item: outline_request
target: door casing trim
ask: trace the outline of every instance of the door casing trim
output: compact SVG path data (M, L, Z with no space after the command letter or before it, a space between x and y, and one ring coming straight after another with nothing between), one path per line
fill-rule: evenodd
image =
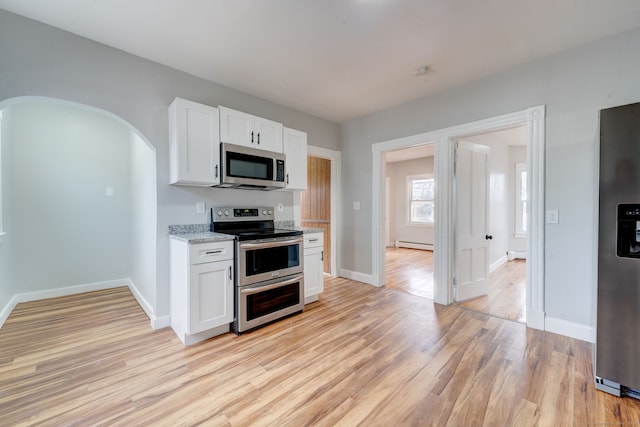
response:
M435 244L434 261L434 302L447 305L453 303L453 291L452 286L454 258L453 245L453 199L454 141L462 137L510 128L523 125L527 126L528 143L527 148L527 162L529 173L527 178L531 201L528 207L527 276L527 289L526 310L527 326L537 329L545 330L544 295L544 205L545 106L541 105L516 112L438 130L372 144L372 170L373 174L372 197L372 279L374 286L384 286L385 276L384 214L385 188L384 184L385 170L384 153L427 143L433 143L435 155L434 172L436 179L434 240Z

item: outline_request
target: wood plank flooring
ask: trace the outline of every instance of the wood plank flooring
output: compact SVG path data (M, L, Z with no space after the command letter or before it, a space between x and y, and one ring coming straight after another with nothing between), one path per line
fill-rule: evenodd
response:
M229 426L552 426L639 425L640 402L629 398L617 398L595 390L592 377L592 347L589 343L530 329L521 324L453 306L434 305L431 300L385 288L378 288L344 279L327 279L324 293L302 313L242 336L228 334L185 348L169 329L151 331L149 322L126 287L18 305L0 332L0 426L43 425L187 426L194 425Z
M403 248L386 248L386 287L398 290L422 297L433 299L433 252L431 251Z
M522 323L526 323L526 260L514 260L507 262L490 274L489 291L488 295L458 303L459 306L506 319L517 321Z

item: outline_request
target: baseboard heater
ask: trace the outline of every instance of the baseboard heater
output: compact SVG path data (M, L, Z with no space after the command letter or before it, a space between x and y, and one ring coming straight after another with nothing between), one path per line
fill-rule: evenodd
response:
M399 241L395 241L395 247L408 248L417 249L428 250L433 251L434 247L434 245L433 244L421 243L417 242Z
M526 252L524 252L509 250L507 253L508 260L511 261L517 259L526 259Z

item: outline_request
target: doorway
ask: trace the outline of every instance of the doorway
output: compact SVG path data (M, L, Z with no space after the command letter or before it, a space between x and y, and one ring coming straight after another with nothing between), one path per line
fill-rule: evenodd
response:
M323 268L325 275L336 277L338 268L339 250L337 232L339 225L338 207L341 196L340 191L340 177L341 159L340 152L310 145L307 148L307 190L294 193L294 210L299 213L294 213L294 218L300 218L300 225L304 227L321 228L324 232L324 263Z
M434 144L421 144L413 147L385 152L385 237L386 247L385 251L386 277L385 283L387 287L422 297L433 299L433 258L434 192L435 188L434 173Z
M454 300L459 306L494 316L525 323L526 312L527 190L527 126L516 127L464 137L457 139L455 182L456 241L455 260L456 284L454 290ZM483 201L471 197L473 190L465 187L464 178L472 175L471 170L477 175L483 173L480 169L465 161L465 151L464 144L481 147L486 151L486 170L483 177L477 176L472 181L484 184ZM468 224L472 219L475 226L480 228L475 245L483 247L483 252L475 256L483 261L474 265L477 269L481 266L483 271L468 272L473 269L472 262L465 266L464 260L474 258L462 256L462 247L458 244ZM486 279L482 286L464 288L463 276L475 276ZM475 153L477 159L481 154ZM472 216L464 215L472 212Z
M453 303L453 263L454 257L453 192L454 151L452 142L462 137L526 125L527 141L527 183L528 195L527 216L526 311L527 327L544 330L545 321L544 304L544 176L545 136L545 105L540 105L523 110L438 130L382 142L372 145L372 170L373 174L372 197L372 269L371 284L383 287L385 279L384 210L384 153L429 141L434 142L434 151L437 161L434 166L434 175L438 185L435 196L434 246L438 248L434 255L434 302L446 305Z

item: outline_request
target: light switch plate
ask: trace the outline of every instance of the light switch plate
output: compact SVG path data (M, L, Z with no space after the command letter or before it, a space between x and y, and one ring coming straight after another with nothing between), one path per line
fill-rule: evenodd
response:
M114 188L109 186L105 188L105 196L108 197L113 197L114 195Z
M357 202L353 202L353 210L360 210L361 206L359 201L355 201Z
M546 213L546 223L549 224L558 224L559 222L559 211L557 210L547 210Z

